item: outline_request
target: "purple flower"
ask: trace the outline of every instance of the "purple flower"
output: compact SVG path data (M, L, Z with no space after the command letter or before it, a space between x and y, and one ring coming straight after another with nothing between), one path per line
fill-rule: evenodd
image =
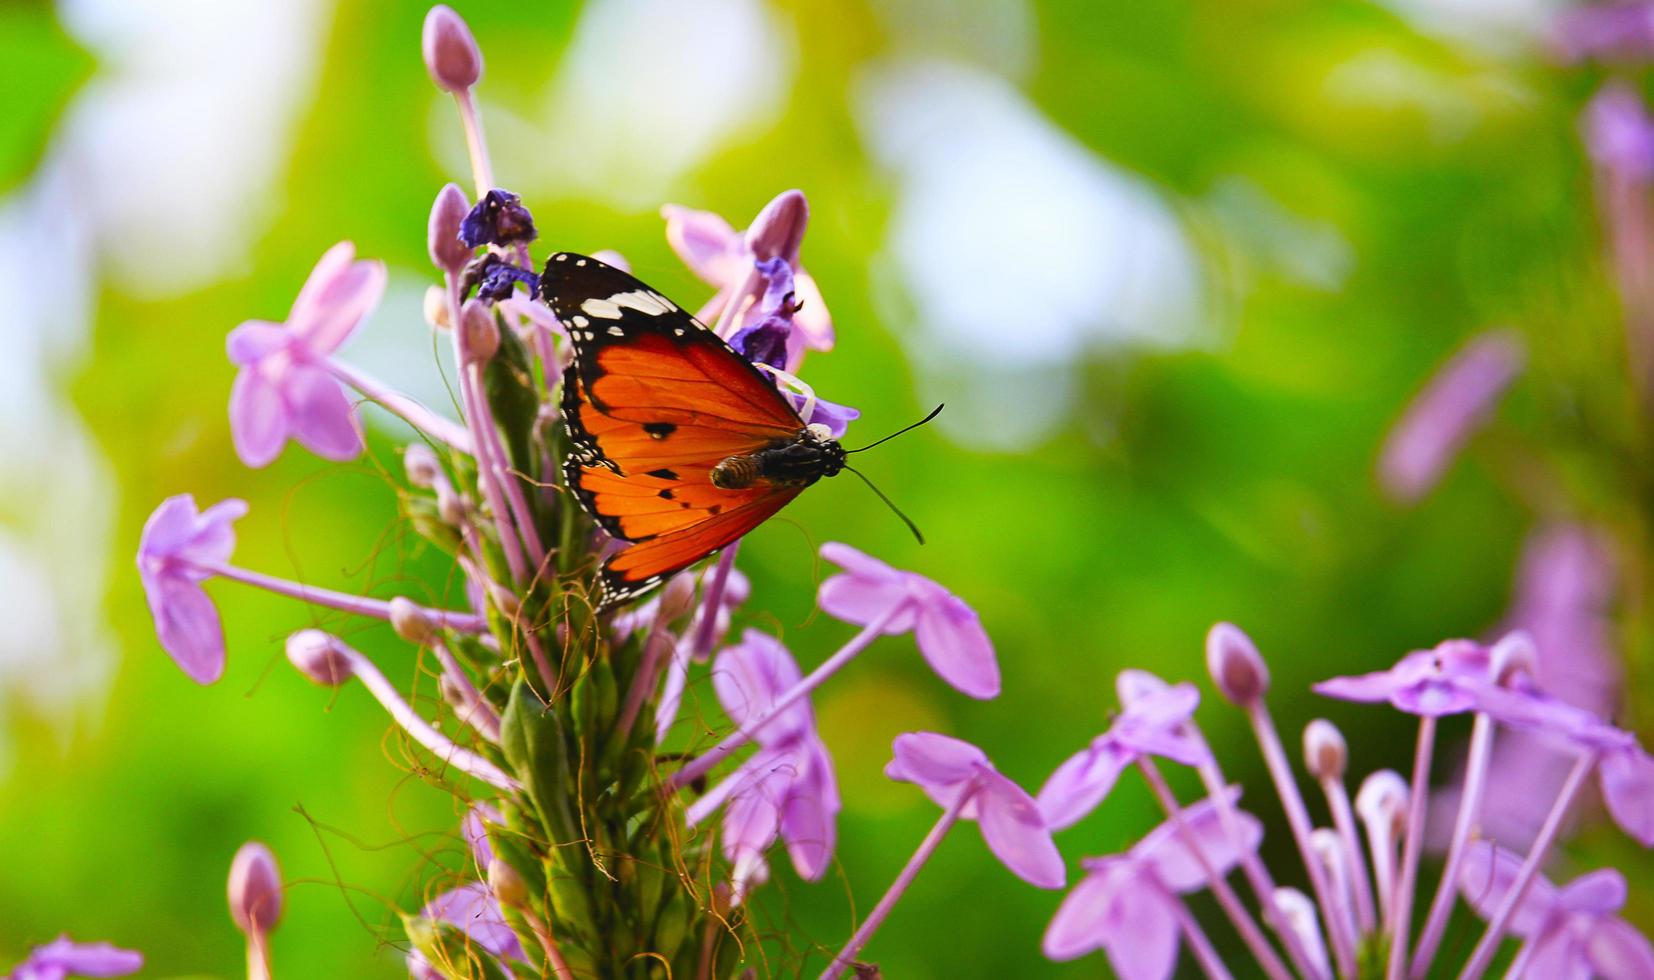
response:
M1602 869L1580 877L1560 888L1540 875L1532 880L1508 925L1510 932L1527 939L1523 976L1554 978L1637 978L1654 976L1654 948L1643 935L1617 915L1628 895L1625 877L1614 869ZM1516 881L1523 862L1519 856L1488 841L1479 841L1467 851L1458 882L1464 898L1483 919L1491 918L1502 905Z
M1624 83L1610 83L1602 88L1587 105L1582 120L1585 141L1589 154L1597 164L1617 174L1645 182L1654 175L1654 126L1636 89Z
M1060 888L1065 880L1065 867L1034 799L1018 785L999 773L980 749L964 741L936 733L924 732L899 735L894 742L894 757L884 770L890 779L914 783L943 808L952 808L965 793L970 795L959 816L977 821L990 851L1018 877L1041 888Z
M818 397L815 401L809 418L805 420L807 424L815 424L825 426L833 439L842 439L846 432L849 423L859 418L861 414L858 409L825 400ZM807 398L797 392L786 392L787 396L791 399L796 410L802 412Z
M784 838L796 871L807 880L818 880L826 870L834 848L840 801L829 755L815 731L813 715L807 700L799 699L759 730L755 737L759 750L732 774L688 809L688 819L692 826L726 803L722 833L723 852L734 866L733 883L738 899L754 884L767 880L768 870L763 855L779 836ZM713 664L713 684L727 715L738 727L759 716L802 679L791 654L774 638L749 628L740 643L721 652Z
M504 825L504 818L496 808L487 803L476 803L467 812L461 823L461 832L476 865L480 872L485 872L495 857L487 835L487 824Z
M1059 830L1075 824L1103 801L1124 769L1138 759L1150 755L1161 755L1187 765L1198 765L1207 758L1203 743L1190 731L1187 724L1199 702L1199 691L1188 682L1171 686L1144 671L1126 671L1121 673L1118 684L1124 709L1108 731L1094 738L1088 747L1067 760L1054 771L1038 794L1039 807L1049 829Z
M1599 764L1598 775L1603 798L1610 815L1622 830L1645 847L1654 847L1654 757L1635 744L1621 747L1606 753Z
M1481 704L1485 693L1492 685L1488 678L1490 656L1486 648L1467 640L1448 640L1433 649L1410 652L1387 670L1360 675L1334 678L1313 685L1313 690L1323 695L1350 701L1369 702L1387 701L1400 710L1417 715L1438 716L1476 710Z
M261 467L275 460L290 437L323 458L339 461L354 459L363 449L362 435L349 396L328 369L327 360L382 297L386 280L385 267L378 261L354 261L354 247L344 241L327 250L311 273L283 324L255 320L244 322L228 335L229 360L241 367L232 390L230 406L232 433L238 454L248 466Z
M1391 498L1404 503L1416 502L1435 485L1469 436L1481 426L1497 401L1522 368L1525 350L1517 335L1508 331L1492 331L1476 336L1443 365L1415 398L1392 429L1381 452L1378 467L1380 483Z
M698 316L709 323L721 313L733 294L753 275L761 275L755 264L767 259L783 258L792 273L791 289L797 312L789 318L793 330L789 337L786 370L796 371L805 349L827 351L833 347L834 333L831 318L815 280L799 265L798 251L809 212L802 193L788 190L765 207L746 234L735 231L724 219L713 213L669 205L662 208L670 246L699 277L720 291ZM750 325L745 318L759 319L754 308L737 321L737 329Z
M37 947L7 975L7 980L64 980L69 977L112 977L129 975L142 968L143 958L140 953L117 948L107 943L75 943L65 934L47 944Z
M1066 896L1045 934L1042 951L1053 960L1071 960L1097 949L1104 949L1115 972L1124 980L1161 980L1172 975L1178 952L1181 909L1179 895L1201 890L1210 879L1187 838L1192 834L1200 853L1218 875L1226 874L1248 853L1256 851L1262 836L1261 824L1251 815L1237 811L1243 838L1240 845L1225 832L1218 810L1209 798L1183 810L1181 827L1172 819L1160 825L1125 854L1082 861L1088 875Z
M1580 6L1560 13L1555 24L1553 45L1558 56L1564 61L1575 62L1591 58L1613 61L1642 62L1654 51L1654 5L1644 2L1613 2Z
M248 511L246 502L236 499L225 500L200 513L192 496L186 494L167 498L144 524L136 562L161 644L190 678L201 684L212 684L223 674L225 646L220 615L200 584L212 575L198 564L226 562L234 549L234 535L230 524Z
M425 905L419 914L422 918L445 922L457 928L479 947L497 960L513 960L526 963L527 959L518 938L506 922L498 903L488 885L482 882L470 882L440 894ZM423 954L416 950L410 952L407 958L410 971L414 976L443 975L435 970Z
M984 699L996 697L1000 689L1000 677L993 647L975 611L937 583L913 573L897 570L844 544L831 542L821 546L821 556L844 569L844 574L835 575L821 584L817 601L824 611L841 620L863 626L882 621L885 636L914 631L919 650L931 667L949 684L969 696Z

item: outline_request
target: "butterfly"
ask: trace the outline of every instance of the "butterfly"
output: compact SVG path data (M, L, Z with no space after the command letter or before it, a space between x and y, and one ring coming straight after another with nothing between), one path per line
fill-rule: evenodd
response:
M564 463L565 482L587 512L609 534L632 544L604 562L599 609L610 609L644 593L666 578L736 541L782 509L810 485L845 469L846 452L824 426L808 424L774 381L687 312L629 274L586 256L560 252L547 261L540 290L572 341L574 360L564 379L562 413L572 448Z

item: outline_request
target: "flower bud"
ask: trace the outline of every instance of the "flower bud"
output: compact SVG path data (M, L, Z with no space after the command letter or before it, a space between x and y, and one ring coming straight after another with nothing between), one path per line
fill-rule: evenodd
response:
M487 870L488 883L496 899L503 908L522 908L528 901L528 888L522 876L513 867L502 860L495 858L488 863Z
M389 601L389 618L394 630L400 638L420 646L429 646L435 638L436 632L434 625L425 611L406 597L398 596Z
M462 338L465 356L469 362L485 362L491 359L497 351L500 343L499 329L493 313L486 304L473 299L467 301L461 309Z
M453 487L445 481L437 485L436 490L438 513L445 523L456 528L462 526L469 518L470 508L466 499L455 491Z
M453 182L444 186L435 198L428 221L428 254L436 267L452 274L459 274L473 257L473 252L460 239L461 226L471 208L462 190Z
M435 453L427 446L421 443L415 443L408 446L404 453L404 465L407 478L412 486L428 490L436 484L442 473L441 465Z
M445 672L438 680L439 690L446 702L458 711L465 712L472 708L474 702L469 691L465 686Z
M1240 707L1250 707L1266 694L1269 686L1269 671L1252 641L1241 629L1227 622L1221 622L1214 625L1208 633L1206 644L1208 670L1216 686L1225 698Z
M783 192L766 205L746 231L746 244L754 259L759 261L780 258L796 266L801 243L808 221L808 207L804 194L796 189Z
M517 595L508 588L491 580L488 584L489 598L501 615L507 619L512 619L520 612L521 604ZM559 645L563 644L566 640L559 638Z
M433 285L426 289L423 304L423 315L428 324L439 330L448 330L452 327L446 290L442 287Z
M1495 683L1508 688L1522 676L1531 681L1537 678L1538 654L1531 635L1523 630L1513 630L1496 642L1492 649L1490 659L1490 674Z
M606 249L593 252L591 257L612 267L629 273L632 269L629 262L620 252L610 249Z
M1319 781L1342 779L1347 760L1347 744L1340 731L1329 720L1315 719L1306 726L1303 737L1306 769Z
M228 899L231 916L240 930L248 935L269 933L279 921L282 910L282 884L274 856L267 846L257 841L250 841L241 846L232 861L228 881Z
M343 651L341 641L327 633L313 628L292 633L286 641L286 654L295 667L316 683L328 686L338 686L353 675L353 669L349 658Z
M657 623L664 624L674 621L689 611L693 604L695 596L695 579L692 574L680 573L669 580L663 590L655 619Z
M1406 822L1406 813L1410 798L1410 790L1404 778L1393 770L1381 770L1371 774L1364 780L1355 800L1355 809L1361 818L1368 826L1385 828L1392 838L1400 833Z
M482 58L474 37L463 19L447 5L437 5L430 10L424 21L422 36L422 47L425 64L434 82L443 89L457 93L467 90L477 82L482 72Z
M1288 887L1276 888L1274 895L1276 905L1286 920L1287 926L1297 937L1299 946L1312 961L1319 975L1332 975L1327 949L1319 926L1317 906L1309 897L1299 890Z

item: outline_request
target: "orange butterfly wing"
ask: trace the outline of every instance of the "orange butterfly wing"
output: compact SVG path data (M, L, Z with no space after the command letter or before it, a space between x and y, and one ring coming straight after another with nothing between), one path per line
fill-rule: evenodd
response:
M710 470L728 456L749 454L796 437L805 424L773 382L693 317L633 277L588 257L560 252L548 262L541 289L571 338L576 358L564 382L563 414L574 447L565 464L565 481L587 510L610 535L635 543L610 559L602 570L604 609L625 601L748 533L796 497L802 486L774 486L762 480L736 491L712 485Z

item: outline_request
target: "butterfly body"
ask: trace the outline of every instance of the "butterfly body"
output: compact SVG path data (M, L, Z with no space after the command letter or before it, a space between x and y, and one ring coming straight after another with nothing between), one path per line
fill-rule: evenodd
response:
M572 447L563 469L567 487L604 531L632 544L609 559L602 568L602 608L609 608L640 595L670 575L731 544L776 513L812 483L842 470L846 453L822 426L809 425L774 382L688 313L629 274L586 256L560 252L547 261L540 288L571 340L575 357L565 377L562 413Z

